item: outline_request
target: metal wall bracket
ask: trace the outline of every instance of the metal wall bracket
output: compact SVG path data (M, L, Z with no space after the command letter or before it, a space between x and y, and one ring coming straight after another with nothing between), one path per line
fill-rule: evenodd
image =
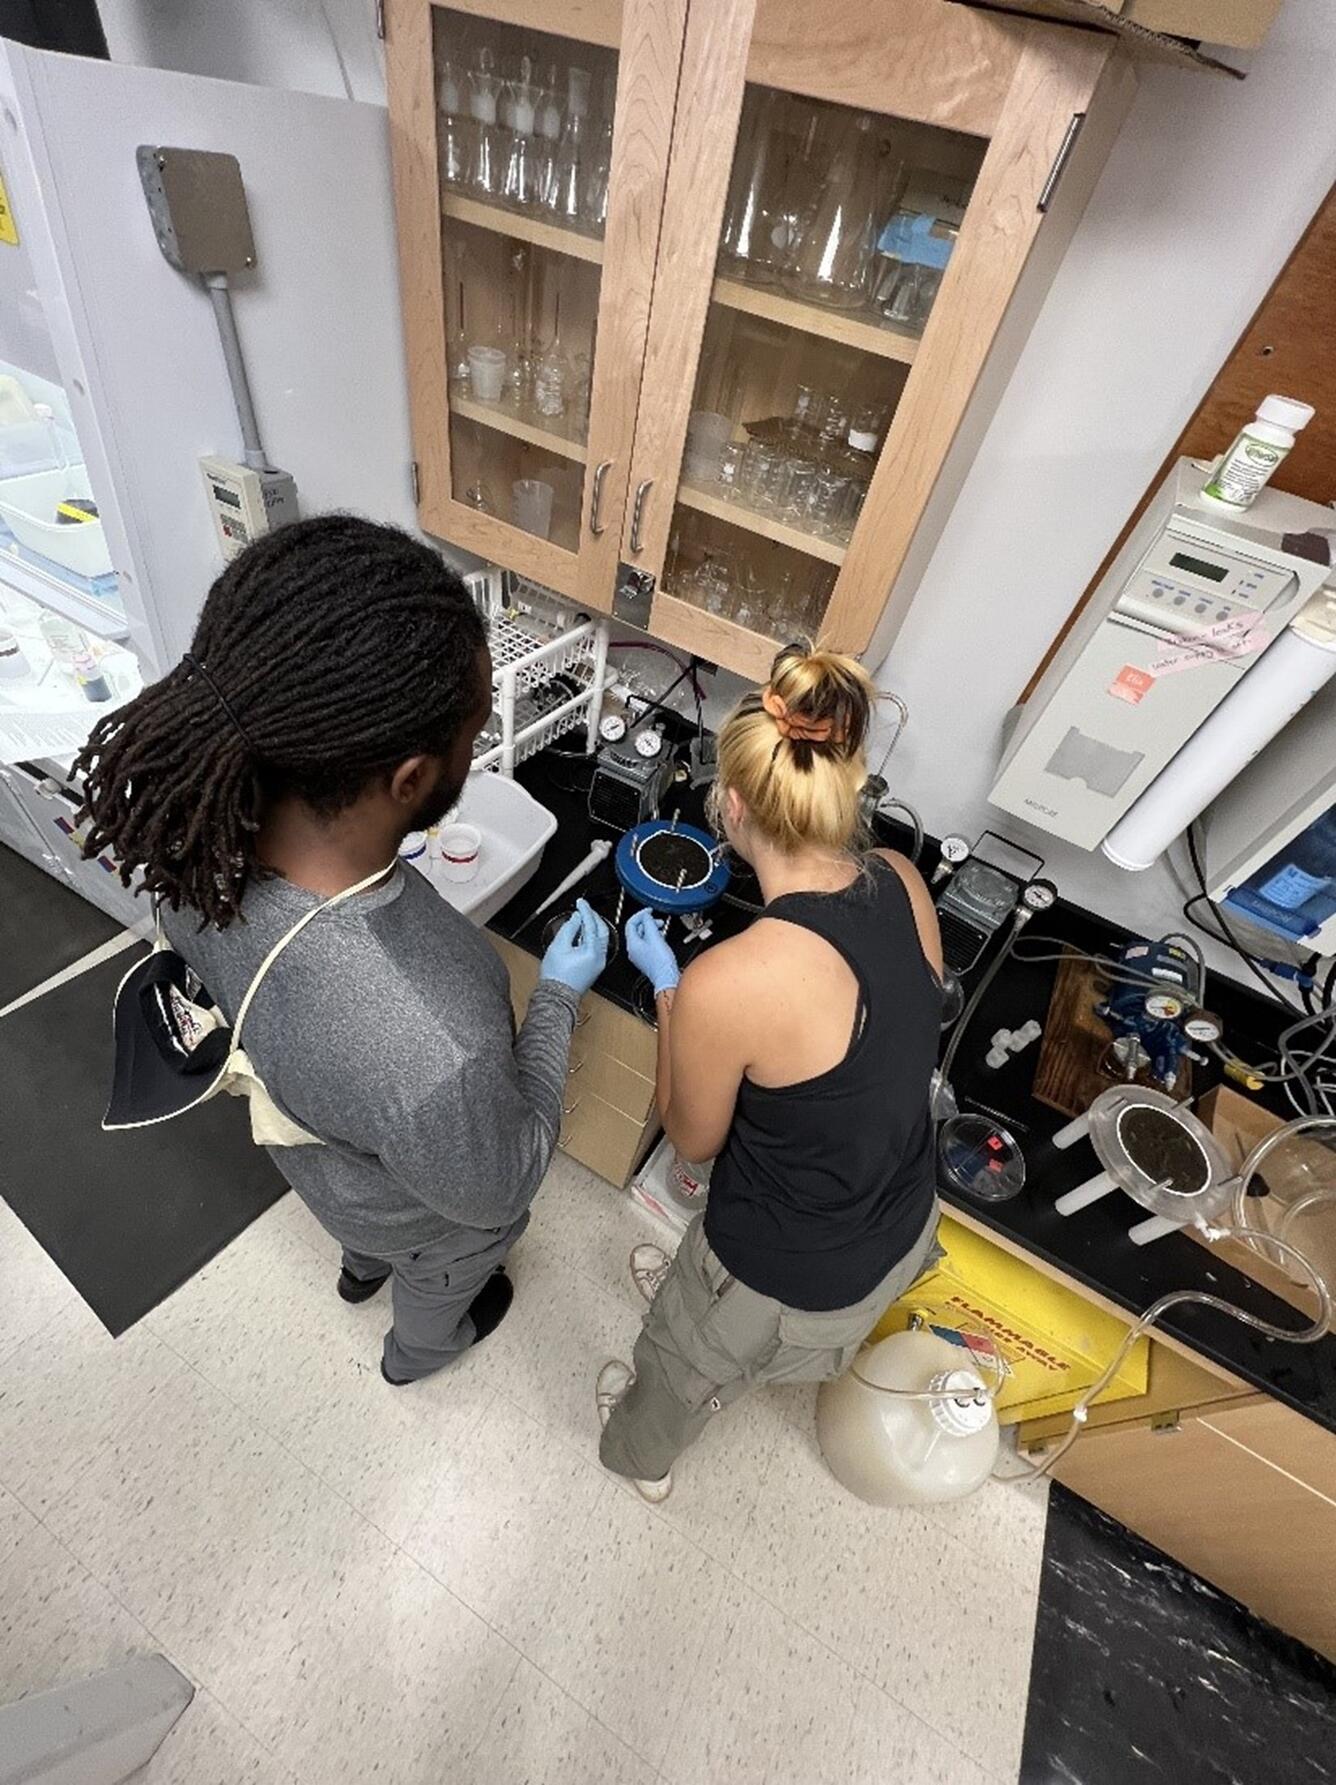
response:
M622 563L619 567L618 578L613 600L613 616L641 630L648 630L653 597L656 585L655 577L647 571Z
M146 144L136 149L137 164L158 243L166 259L180 272L203 275L240 273L256 266L256 253L239 162L232 154Z

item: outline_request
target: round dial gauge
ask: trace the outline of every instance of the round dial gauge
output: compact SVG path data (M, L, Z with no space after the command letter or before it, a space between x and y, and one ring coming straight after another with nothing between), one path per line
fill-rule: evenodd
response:
M949 835L942 840L940 847L940 855L942 860L953 865L958 865L969 857L970 847L966 839L957 835Z
M1223 1024L1215 1014L1208 1011L1195 1011L1188 1016L1183 1025L1185 1034L1193 1040L1208 1043L1218 1041L1223 1033Z
M1030 881L1023 889L1021 895L1021 901L1026 908L1034 912L1046 911L1052 907L1056 899L1056 889L1051 882L1040 879Z
M608 713L599 722L599 735L602 740L609 743L618 743L626 736L627 728L626 720L618 713Z
M635 740L635 748L639 755L650 760L660 754L663 747L663 734L655 729L647 729L637 733Z
M1147 1015L1157 1020L1174 1020L1182 1014L1184 1005L1180 998L1169 992L1152 992L1147 996L1144 1007Z

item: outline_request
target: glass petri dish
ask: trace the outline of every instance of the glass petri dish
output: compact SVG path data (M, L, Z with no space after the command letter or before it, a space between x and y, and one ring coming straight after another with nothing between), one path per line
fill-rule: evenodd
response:
M938 1141L938 1176L944 1187L951 1188L978 1201L997 1202L1011 1199L1021 1192L1025 1182L1025 1161L1015 1138L999 1124L983 1116L955 1115L941 1125Z

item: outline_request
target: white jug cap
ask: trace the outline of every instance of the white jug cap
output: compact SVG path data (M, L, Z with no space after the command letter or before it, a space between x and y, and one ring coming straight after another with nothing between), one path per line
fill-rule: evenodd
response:
M1272 423L1293 432L1299 432L1314 418L1315 407L1297 400L1273 394L1267 396L1259 406L1257 413L1259 419Z

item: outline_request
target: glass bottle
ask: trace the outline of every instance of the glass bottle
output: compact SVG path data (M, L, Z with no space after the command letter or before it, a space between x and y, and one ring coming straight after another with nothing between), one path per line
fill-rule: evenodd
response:
M786 283L793 295L805 301L845 310L861 308L867 301L876 245L881 185L878 144L872 116L858 113L847 126L829 169L799 224Z
M543 167L541 148L535 134L535 121L539 90L532 80L532 64L527 56L521 60L520 78L507 86L513 123L501 189L501 200L509 207L523 211L535 210L540 200L540 177Z
M439 177L444 186L456 188L463 186L466 179L469 155L469 125L463 93L463 83L458 70L449 59L441 65L437 88L438 117L437 134Z
M492 51L484 45L479 51L468 77L472 126L467 181L467 186L474 196L484 201L495 202L499 199L504 170L505 158L503 136L497 122L499 84Z
M72 679L76 679L76 662L88 653L88 642L83 632L69 620L49 609L43 609L39 618L39 631L57 668Z
M570 227L579 227L583 224L582 205L587 165L586 123L590 83L590 71L572 66L568 71L568 90L566 116L560 140L554 153L543 206L555 222Z
M459 395L469 396L471 388L471 375L465 319L464 287L461 279L457 286L455 325L449 332L447 342L447 375L449 387Z
M724 214L718 270L721 275L759 283L771 283L778 275L783 259L785 229L782 224L784 188L782 121L785 97L776 89L748 89Z
M583 212L585 223L601 237L604 233L607 219L612 151L613 115L609 108L585 177Z
M572 379L571 368L560 339L560 297L557 298L553 338L538 361L534 374L533 388L534 406L540 416L549 419L556 419L565 413Z

